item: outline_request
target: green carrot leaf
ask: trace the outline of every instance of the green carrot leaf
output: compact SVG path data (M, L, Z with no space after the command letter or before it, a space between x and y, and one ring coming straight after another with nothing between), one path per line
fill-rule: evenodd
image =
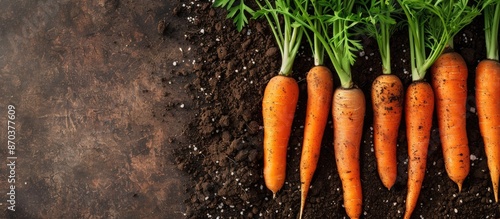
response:
M246 5L245 4L243 0L239 0L237 3L236 0L215 0L213 4L214 8L215 7L225 8L228 12L226 18L233 19L233 23L235 24L238 31L241 31L246 24L248 24L247 14L251 16L256 12L253 9Z

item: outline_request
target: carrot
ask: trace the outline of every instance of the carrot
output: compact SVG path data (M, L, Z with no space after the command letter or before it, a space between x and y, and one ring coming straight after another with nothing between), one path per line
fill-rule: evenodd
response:
M266 186L275 194L284 184L286 172L286 155L288 143L297 102L298 102L299 91L297 82L293 78L279 75L273 77L268 83L265 90L262 103L264 131L264 177Z
M347 214L351 218L359 218L362 210L362 190L360 176L360 168L359 161L360 145L363 129L362 130L365 111L365 98L363 92L358 88L351 88L349 89L339 88L335 90L333 101L332 113L334 120L334 149L336 164L343 187L344 204Z
M375 79L372 85L371 92L373 113L373 138L378 174L384 186L389 189L394 185L397 175L397 169L396 148L398 132L403 110L403 86L401 80L396 76L391 74L390 36L396 25L396 21L391 17L396 11L395 0L391 0L379 1L374 0L370 1L361 1L364 10L362 12L366 14L368 19L364 20L364 28L359 28L362 35L364 33L376 39L382 61L382 74Z
M495 201L498 202L498 192L500 172L500 103L497 99L500 92L500 71L498 38L500 22L500 3L497 1L496 3L489 5L485 3L484 10L485 33L486 45L486 60L482 60L478 65L476 69L475 88L476 86L476 104L480 131L483 138L491 180L493 188Z
M434 63L436 67L440 63L435 63L446 47L452 45L453 38L464 26L468 24L479 14L479 10L473 6L468 6L468 1L440 1L436 2L426 1L404 0L398 0L406 16L408 24L410 46L412 83L407 90L405 102L405 117L407 125L408 159L408 188L406 200L406 207L404 218L410 218L412 213L416 207L425 173L428 146L430 137L434 104L434 95L431 85L423 80L428 70ZM437 97L440 98L444 95L438 94ZM428 53L425 48L429 48ZM441 88L438 88L441 94Z
M432 86L435 92L435 96L438 125L445 166L448 175L458 186L459 191L461 191L463 182L469 173L470 163L468 141L466 129L466 110L467 88L467 78L468 72L466 63L460 54L451 51L443 54L435 61L431 68Z
M304 129L304 135L300 165L301 201L299 215L299 219L302 218L307 196L318 161L320 154L322 140L328 117L330 111L333 94L333 76L330 70L324 64L324 48L321 44L318 38L322 31L318 19L313 21L316 32L305 32L313 54L314 61L314 65L307 74L307 98L306 115ZM315 8L321 9L321 6L316 2L311 2ZM309 8L308 1L304 1L303 8Z
M314 33L318 43L320 43L325 53L329 58L340 80L340 87L334 91L332 103L332 111L334 127L334 143L335 157L338 171L342 181L344 197L344 204L347 215L352 218L359 218L362 210L362 191L360 178L359 159L359 152L365 108L365 100L362 91L353 85L351 68L356 59L355 52L362 49L362 45L356 40L352 38L351 28L360 23L361 18L359 14L353 12L354 0L345 1L335 0L328 0L321 3L311 5L314 12L314 16L306 16L310 7L307 6L306 1L297 1L301 13L300 16L294 15L290 15L298 18L297 23Z
M263 174L266 187L273 192L273 199L282 187L284 183L286 175L286 155L295 111L298 100L299 92L298 85L294 78L290 77L294 61L301 42L304 30L302 26L294 23L294 18L286 13L297 9L292 6L289 0L277 0L272 3L267 0L263 4L256 2L260 9L254 13L254 17L265 17L269 24L279 48L282 60L279 75L273 77L268 83L265 89L262 104L262 110L264 130L264 139L263 143L264 157L264 163Z
M373 83L372 88L372 101L374 116L373 135L375 154L377 162L377 167L379 175L385 187L389 189L394 185L397 175L397 165L396 148L398 132L403 109L403 86L401 81L397 76L390 74L385 74L377 77Z
M476 98L477 112L479 121L480 131L484 141L485 151L487 158L488 166L493 187L495 201L498 202L498 189L500 173L500 102L497 98L500 93L500 64L498 61L490 60L483 60L478 65L476 71L476 79L475 83L476 89Z
M320 153L321 143L330 110L333 93L333 78L332 74L326 66L314 66L309 72L307 76L307 91L308 97L307 102L305 123L304 130L304 136L300 166L301 197L300 219L302 216L308 191L316 168Z
M425 173L430 132L432 125L432 118L434 106L434 96L432 88L428 82L418 81L410 84L407 90L405 101L405 113L408 150L408 179L406 205L406 210L404 216L405 219L409 219L417 203Z

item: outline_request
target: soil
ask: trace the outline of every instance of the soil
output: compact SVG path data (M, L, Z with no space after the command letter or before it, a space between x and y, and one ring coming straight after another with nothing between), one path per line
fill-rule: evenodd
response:
M297 218L300 200L299 165L306 99L305 75L312 64L311 54L307 46L302 47L295 63L293 76L299 83L300 95L287 155L287 174L285 184L273 200L271 192L265 188L262 173L262 142L263 136L261 110L261 101L265 85L278 71L280 64L279 53L267 23L261 20L252 20L241 32L237 32L231 21L225 19L225 10L215 9L207 2L187 2L181 0L175 9L181 17L194 17L194 21L190 23L186 38L196 50L196 64L189 74L196 75L196 79L187 85L194 103L191 109L196 113L187 130L189 143L175 150L177 167L189 175L190 182L186 183L186 192L189 197L185 201L187 208L185 214L187 218ZM464 56L469 68L467 114L467 128L471 157L471 169L460 193L455 185L447 176L444 166L437 125L433 124L427 162L427 173L413 218L500 218L499 205L494 202L482 141L475 112L474 85L475 67L479 61L485 57L482 17L478 18L455 37L455 50ZM363 190L363 218L401 218L404 214L407 173L407 150L404 120L400 128L398 144L398 177L395 186L389 192L382 184L377 175L372 140L372 112L369 94L372 80L381 73L380 62L376 42L368 37L359 36L364 48L353 68L355 84L363 90L367 99L367 109L360 159ZM323 140L320 157L305 211L305 218L345 218L340 180L336 171L332 143L333 139L332 122L330 117ZM402 80L405 87L411 83L407 29L397 30L392 39L393 71Z

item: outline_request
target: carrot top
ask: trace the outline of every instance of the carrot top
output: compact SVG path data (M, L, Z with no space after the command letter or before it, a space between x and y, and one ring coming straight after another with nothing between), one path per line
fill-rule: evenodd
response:
M293 16L289 15L296 13L297 9L291 0L276 0L273 5L269 0L264 0L265 4L264 5L258 1L255 2L260 6L260 10L256 11L253 18L258 18L263 16L267 19L279 48L282 59L282 63L279 74L285 76L289 76L292 71L292 66L301 43L304 30L300 24L294 21ZM284 21L280 23L280 15Z
M484 13L485 29L486 51L488 59L499 61L499 54L498 37L500 18L500 1L490 1L485 3Z
M316 31L305 31L306 35L312 51L314 60L314 65L317 66L324 65L324 54L325 50L321 42L320 38L323 31L323 27L319 19L313 19L310 27ZM301 11L305 16L309 16L305 9L309 8L309 3L311 2L313 7L317 13L316 16L320 16L325 12L323 7L319 3L318 1L309 1L305 0L306 1L301 1L299 5L302 10ZM309 35L312 34L312 36Z
M368 35L376 39L381 57L382 63L382 74L391 74L390 37L394 30L397 23L393 17L392 18L393 14L397 12L395 5L395 0L365 0L361 2L361 10L367 18L362 20L364 25L359 31Z
M353 13L354 0L313 0L312 6L314 11L314 15L308 14L308 0L295 0L296 4L300 10L300 14L288 14L294 17L296 21L309 30L313 32L318 42L320 42L329 58L340 80L342 88L351 88L353 85L351 72L351 68L355 61L356 57L353 52L359 51L362 47L359 41L352 38L353 34L349 32L354 26L360 22L360 15Z
M447 46L453 46L453 38L461 29L472 21L476 16L480 14L480 10L475 6L468 6L468 0L442 0L438 1L428 0L398 0L407 18L409 33L410 49L411 61L410 59L412 77L413 81L422 80L425 76L426 72ZM426 53L426 48L429 48L429 53Z

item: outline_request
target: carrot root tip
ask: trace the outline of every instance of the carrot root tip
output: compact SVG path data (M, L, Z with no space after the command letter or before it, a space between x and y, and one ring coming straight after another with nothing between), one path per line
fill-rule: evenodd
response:
M462 188L462 182L457 182L459 193L461 192Z

